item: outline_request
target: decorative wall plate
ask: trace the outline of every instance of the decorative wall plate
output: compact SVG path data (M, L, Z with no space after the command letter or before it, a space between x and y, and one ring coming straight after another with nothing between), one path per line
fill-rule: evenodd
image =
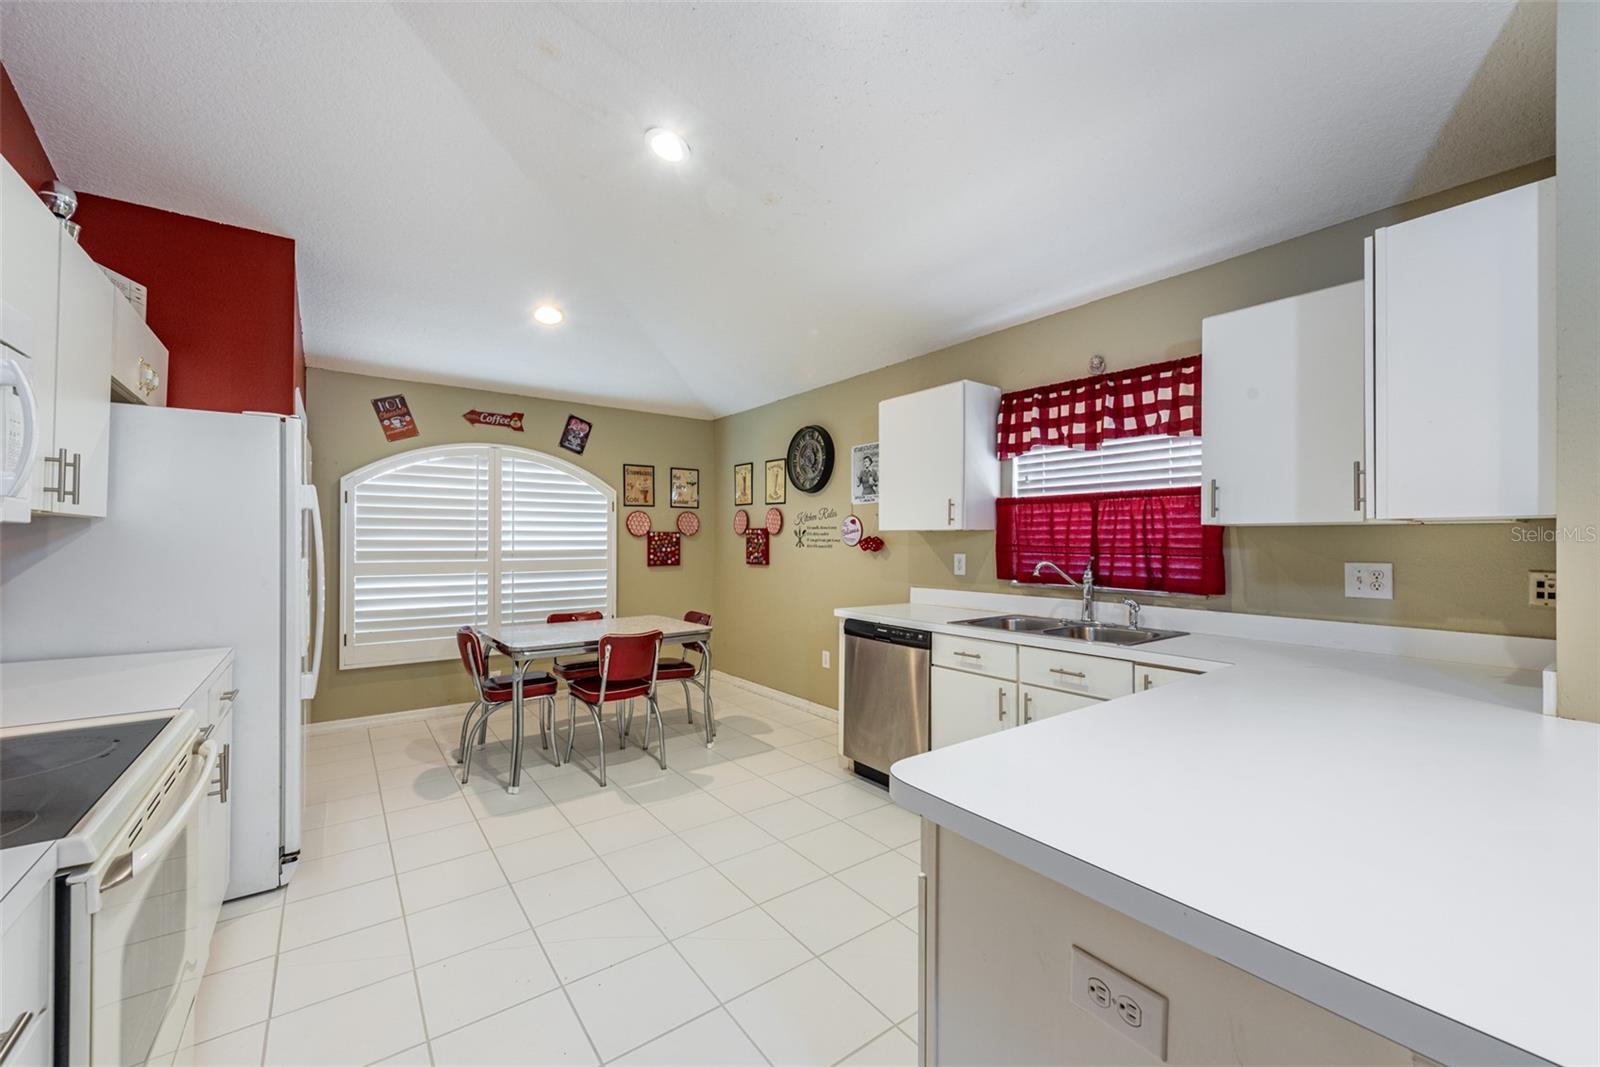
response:
M808 425L796 432L792 438L786 454L786 466L788 481L803 492L816 493L826 485L831 475L835 459L835 450L831 437L825 429L816 425Z
M849 515L841 525L841 542L848 547L855 547L861 541L863 534L863 525L857 516Z
M733 528L736 535L743 536L749 530L750 520L748 512L742 509L738 509L735 513L733 520Z
M678 532L685 536L692 536L698 533L700 529L700 520L697 513L685 511L678 514L676 524Z
M650 516L646 512L636 510L628 514L625 521L626 528L630 534L636 537L643 537L651 531L652 525Z
M776 507L771 507L766 513L764 527L768 534L775 536L782 531L784 524L784 517L782 511Z

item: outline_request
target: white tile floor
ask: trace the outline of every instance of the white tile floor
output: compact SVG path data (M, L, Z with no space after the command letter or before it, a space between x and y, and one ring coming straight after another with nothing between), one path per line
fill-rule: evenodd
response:
M495 715L490 746L475 757L472 781L461 787L451 770L460 713L406 724L319 734L311 739L302 863L289 889L226 905L182 1062L200 1065L285 1064L909 1064L915 1062L917 819L835 765L833 723L733 686L719 692L720 738L709 752L676 699L663 709L669 721L668 771L635 747L607 752L611 784L602 790L592 777L593 726L580 733L578 764L552 768L531 736L521 794L507 795L509 710Z

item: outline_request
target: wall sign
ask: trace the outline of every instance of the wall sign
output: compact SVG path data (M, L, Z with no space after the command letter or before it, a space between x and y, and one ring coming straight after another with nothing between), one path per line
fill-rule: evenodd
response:
M734 465L734 505L739 506L753 504L753 463L748 462Z
M850 514L841 524L840 533L842 543L848 547L856 547L864 535L863 525L858 517Z
M699 469L671 467L669 471L670 483L670 505L675 508L699 508L700 502Z
M765 504L780 504L785 503L786 493L786 486L785 459L772 459L765 462Z
M801 511L796 513L793 531L796 548L815 549L828 549L841 545L841 533L836 509L825 505L816 510Z
M419 431L405 399L401 393L390 396L373 399L372 403L374 410L387 441L392 442L417 436Z
M879 442L854 446L851 451L851 504L877 503L879 499Z
M523 431L523 412L505 413L488 412L472 409L465 413L463 417L470 424L485 426L506 428L519 432Z
M654 465L623 464L623 487L624 505L632 507L653 507L655 504Z
M592 431L592 423L575 415L569 415L561 436L559 443L562 448L581 455L586 447L588 439Z

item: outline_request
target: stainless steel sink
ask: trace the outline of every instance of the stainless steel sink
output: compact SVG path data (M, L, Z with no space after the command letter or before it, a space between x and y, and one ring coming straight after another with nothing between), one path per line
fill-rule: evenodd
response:
M1157 630L1102 623L1076 622L1036 631L1043 636L1060 637L1080 641L1121 645L1136 645L1186 635L1183 631Z
M1062 625L1062 620L1049 618L1023 615L1002 615L957 621L956 625L965 625L1009 632L1043 632Z

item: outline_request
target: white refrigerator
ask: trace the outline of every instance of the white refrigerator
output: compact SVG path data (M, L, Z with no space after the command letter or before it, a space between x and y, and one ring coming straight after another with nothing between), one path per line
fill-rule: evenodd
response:
M315 693L326 607L322 532L303 417L268 414L240 414L118 404L112 406L109 516L100 520L57 518L4 528L0 541L0 658L10 661L231 645L236 655L229 899L279 887L291 878L300 847L305 705Z

